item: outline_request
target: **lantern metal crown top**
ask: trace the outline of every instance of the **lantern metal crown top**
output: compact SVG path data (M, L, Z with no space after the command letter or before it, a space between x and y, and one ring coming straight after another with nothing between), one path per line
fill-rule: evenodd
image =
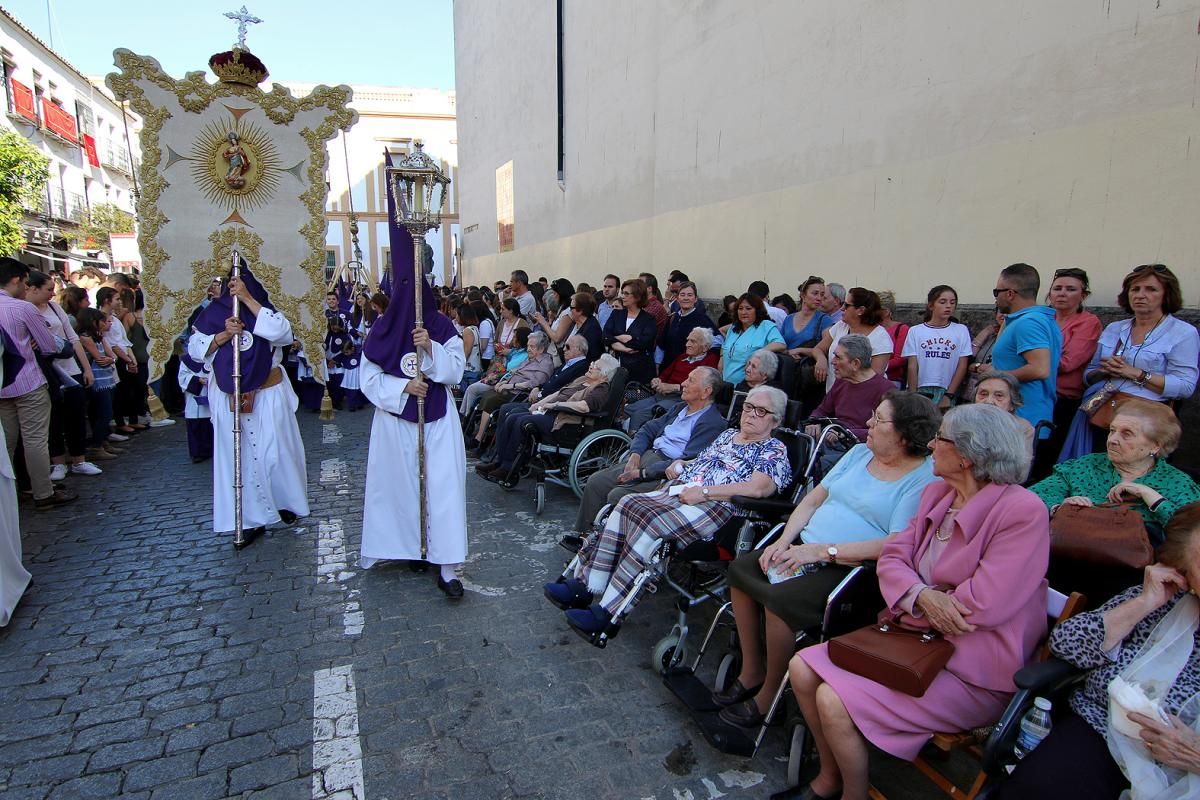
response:
M387 169L388 179L394 198L398 224L402 224L408 229L421 231L438 228L448 197L448 188L451 182L437 163L423 151L423 141L417 140L413 142L414 149L396 165Z

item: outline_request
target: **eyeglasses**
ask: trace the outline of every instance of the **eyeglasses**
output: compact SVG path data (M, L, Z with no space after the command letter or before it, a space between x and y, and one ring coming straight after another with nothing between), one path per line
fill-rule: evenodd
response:
M952 445L950 446L955 446L955 441L950 438L940 434L939 434L934 437L934 441L939 441Z
M747 401L743 403L742 410L743 415L744 413L749 412L759 419L772 413L768 408L756 405Z
M992 290L993 297L997 299L999 295L1003 293L1010 293L1014 291L1013 289L1009 288L998 288Z
M626 290L621 291L621 296L629 296L633 295L633 292Z
M879 417L877 412L872 414L871 420L878 424L894 423L894 420L886 419Z

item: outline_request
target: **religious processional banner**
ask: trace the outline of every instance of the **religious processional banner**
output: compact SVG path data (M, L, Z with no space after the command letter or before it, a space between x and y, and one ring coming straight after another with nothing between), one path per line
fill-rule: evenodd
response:
M298 99L278 83L267 93L256 85L267 77L265 66L248 52L237 48L214 56L210 64L223 80L210 84L202 72L189 72L181 81L166 75L157 60L119 48L113 55L120 72L108 75L106 84L142 118L139 214L139 243L143 261L142 279L148 310L146 320L153 342L154 375L158 373L212 278L228 274L231 252L237 249L270 294L273 304L288 317L315 370L322 372L326 321L323 313L326 218L326 142L358 121L350 105L353 91L347 86L320 86Z

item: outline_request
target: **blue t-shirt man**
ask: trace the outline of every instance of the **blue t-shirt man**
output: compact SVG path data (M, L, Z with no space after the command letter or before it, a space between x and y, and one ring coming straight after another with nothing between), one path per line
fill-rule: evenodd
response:
M992 366L999 371L1012 372L1029 363L1024 354L1035 349L1047 349L1050 357L1049 372L1045 378L1020 382L1024 403L1015 413L1033 425L1053 419L1053 410L1056 399L1056 381L1062 349L1062 337L1053 309L1045 306L1031 306L1006 316L1005 326L992 348ZM1050 433L1049 429L1042 429L1040 438L1047 438Z

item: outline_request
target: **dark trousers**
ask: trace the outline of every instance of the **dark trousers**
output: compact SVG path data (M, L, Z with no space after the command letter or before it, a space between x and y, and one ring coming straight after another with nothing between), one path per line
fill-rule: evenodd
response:
M1085 721L1072 711L1057 718L1048 737L1019 763L1014 772L990 796L991 800L1114 800L1130 785L1110 754L1105 740Z
M91 430L90 447L101 447L106 440L110 432L110 426L113 416L113 395L115 390L110 388L101 390L88 390L88 413Z
M497 430L495 451L498 464L507 469L511 469L524 442L524 426L528 423L533 425L544 438L550 434L555 415L551 414L536 415L531 413L513 413L508 415Z
M84 386L79 385L71 387L64 387L58 397L51 396L51 411L49 433L49 454L51 458L63 456L79 457L85 454L87 442L87 401Z
M142 387L139 381L139 374L129 371L124 361L118 359L117 366L118 384L115 389L112 404L112 418L118 426L136 423L139 412L138 392Z
M324 387L320 384L313 380L304 380L299 382L299 390L297 393L303 407L312 412L319 412L324 392Z
M194 461L207 460L212 457L214 432L210 418L187 418L186 423L189 455Z
M343 406L345 395L345 391L341 386L343 377L341 373L328 376L326 387L329 393L334 408L340 410Z
M171 414L177 414L182 413L185 407L185 399L182 391L178 383L178 374L180 363L178 355L172 355L164 366L163 377L158 381L159 386L156 392L166 411Z

